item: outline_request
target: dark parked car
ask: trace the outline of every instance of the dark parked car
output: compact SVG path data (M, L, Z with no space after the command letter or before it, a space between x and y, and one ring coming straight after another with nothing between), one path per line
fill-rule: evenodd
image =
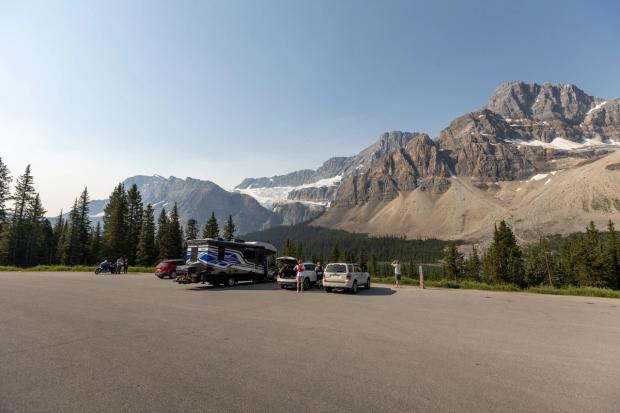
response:
M176 270L177 266L185 265L185 260L181 259L168 259L164 260L157 265L155 269L155 275L159 277L159 278L170 277L171 279L175 279L177 275Z

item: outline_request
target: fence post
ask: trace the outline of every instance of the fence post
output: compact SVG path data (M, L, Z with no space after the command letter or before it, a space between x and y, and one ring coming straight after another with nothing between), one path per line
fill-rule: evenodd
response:
M424 289L424 279L423 268L421 264L419 267L419 287L422 289Z

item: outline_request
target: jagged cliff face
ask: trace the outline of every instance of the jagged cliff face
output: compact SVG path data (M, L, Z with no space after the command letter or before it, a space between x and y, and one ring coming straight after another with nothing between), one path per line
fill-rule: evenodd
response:
M504 203L506 199L517 200L516 192L536 193L541 201L550 188L544 186L531 191L516 186L542 176L550 176L548 185L569 170L601 175L602 168L587 168L583 166L602 162L620 147L620 99L607 100L590 96L574 85L509 82L498 87L484 108L455 119L433 140L426 134L394 131L382 134L376 142L355 156L330 159L314 173L300 171L294 176L304 176L299 187L277 187L284 191L280 203L299 202L298 206L278 209L286 215L290 211L292 217L303 217L301 210L317 203L325 206L326 212L315 223L351 230L375 233L403 233L413 236L474 237L481 233L477 225L492 225L493 219L523 216L534 222L532 215L522 211L511 211L510 205ZM610 205L606 210L589 207L577 213L586 216L594 212L612 217L620 212L620 196L615 197L604 182L595 178L583 204ZM273 185L281 179L274 177L255 179L251 185ZM429 222L438 229L436 234L421 231ZM335 177L326 185L312 183ZM558 201L564 205L574 205L571 199ZM529 208L526 203L518 208ZM280 215L285 222L292 221Z

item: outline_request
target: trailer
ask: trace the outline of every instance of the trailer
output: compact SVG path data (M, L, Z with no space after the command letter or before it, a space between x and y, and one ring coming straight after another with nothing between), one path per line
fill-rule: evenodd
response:
M277 274L277 269L268 265L269 257L273 256L278 252L272 244L261 242L248 242L241 240L228 241L214 238L187 240L186 265L177 267L177 283L208 283L215 286L222 285L233 286L242 281L260 282L265 281L275 281Z

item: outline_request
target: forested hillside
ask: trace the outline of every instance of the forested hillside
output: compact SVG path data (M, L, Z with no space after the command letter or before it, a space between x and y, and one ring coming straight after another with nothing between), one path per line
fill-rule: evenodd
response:
M313 256L331 258L336 248L342 257L358 257L362 250L369 259L374 256L378 261L390 261L396 259L403 261L413 261L417 263L432 263L442 258L444 249L448 245L447 241L434 239L418 240L411 240L401 237L388 236L380 237L369 236L365 234L355 233L312 226L305 224L291 226L280 226L257 232L249 233L241 237L246 240L270 242L275 245L280 253L284 252L287 241L297 246L302 245L303 252L307 259Z

